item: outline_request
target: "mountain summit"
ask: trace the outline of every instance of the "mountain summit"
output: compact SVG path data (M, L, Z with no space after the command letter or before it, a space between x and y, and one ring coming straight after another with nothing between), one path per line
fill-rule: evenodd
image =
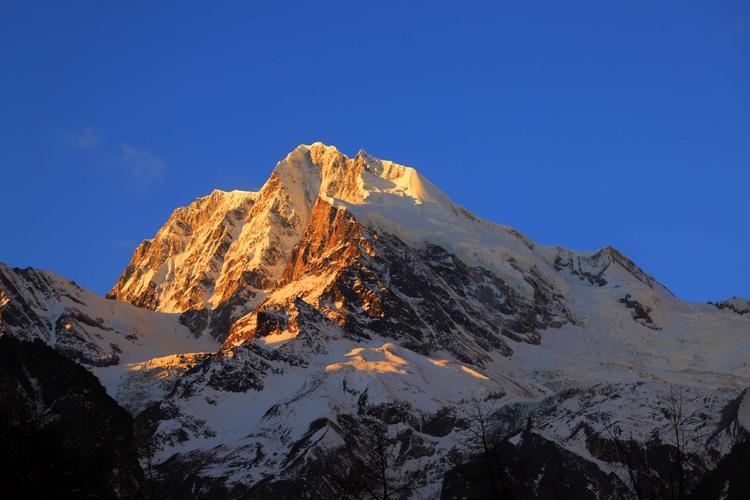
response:
M336 148L316 143L310 146L301 145L276 165L269 179L257 193L234 191L230 193L215 190L209 197L198 199L187 207L177 209L154 239L146 240L136 251L129 265L109 295L115 298L153 309L174 312L206 307L217 308L241 289L262 290L278 279L282 271L284 257L296 243L308 222L316 200L323 199L333 203L363 203L376 193L392 193L412 197L415 203L421 203L425 193L414 169L373 159L361 151L353 160L340 153Z
M193 310L212 310L218 328L227 326L224 311L226 304L242 303L244 309L256 305L258 296L275 285L283 273L288 257L309 223L314 206L320 200L334 207L347 209L365 224L377 225L406 239L432 239L457 251L465 247L466 253L476 256L474 241L488 239L495 245L524 251L520 234L510 235L497 226L484 222L457 205L413 168L374 158L362 150L352 159L341 153L334 147L315 143L297 147L276 165L270 177L257 193L240 191L225 192L217 190L185 207L175 210L153 239L145 240L136 250L129 264L108 296L137 306L165 312L183 312Z
M259 192L216 191L174 211L155 237L140 244L106 300L50 273L0 267L0 333L44 342L90 369L133 416L144 450L143 461L153 467L163 497L356 498L368 491L399 491L402 498L484 498L497 496L498 488L522 497L548 498L551 491L574 498L625 498L673 490L678 449L684 491L734 491L739 480L732 476L749 432L750 322L746 301L734 299L714 305L685 303L612 246L588 253L539 244L513 228L483 220L457 204L414 169L361 152L350 158L329 145L300 145L280 161ZM478 424L492 435L492 452L524 474L509 474L475 438ZM672 419L678 404L683 426L675 435Z

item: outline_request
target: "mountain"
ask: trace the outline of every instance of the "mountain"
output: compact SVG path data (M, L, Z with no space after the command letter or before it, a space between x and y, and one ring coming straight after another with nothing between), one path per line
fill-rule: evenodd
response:
M749 431L742 391L750 385L750 318L738 300L730 306L684 303L614 247L587 253L539 244L513 228L485 221L458 205L414 169L360 152L351 159L332 147L318 143L297 148L278 163L259 192L217 191L175 211L153 239L143 242L105 300L47 272L0 268L0 333L44 340L63 354L90 367L120 404L134 414L139 441L151 451L160 497L358 497L368 490L407 498L507 496L554 497L553 484L566 483L568 497L628 498L638 491L688 493L735 482L728 473L717 472L708 486L707 471L731 471ZM477 422L491 437L492 447L477 445ZM677 441L673 437L677 411L680 415Z

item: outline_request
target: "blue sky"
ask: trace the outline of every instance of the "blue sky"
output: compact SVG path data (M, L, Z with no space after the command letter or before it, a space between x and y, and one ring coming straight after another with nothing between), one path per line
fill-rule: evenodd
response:
M697 302L750 293L750 5L745 0L714 2L264 2L4 2L0 8L0 208L0 262L52 270L102 294L114 283L139 241L153 235L173 209L215 189L258 189L277 161L298 144L322 140L352 155L362 146L372 154L416 167L458 202L485 218L516 227L539 242L589 250L610 244L620 249L681 297Z

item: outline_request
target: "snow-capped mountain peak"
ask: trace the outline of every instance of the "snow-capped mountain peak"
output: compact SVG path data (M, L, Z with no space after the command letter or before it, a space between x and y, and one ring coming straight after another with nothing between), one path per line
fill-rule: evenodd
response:
M334 147L317 142L310 145L301 145L294 149L285 159L278 163L274 171L287 186L299 185L309 198L315 197L352 204L375 204L383 200L378 195L388 194L411 199L413 204L431 203L436 204L450 204L449 198L413 168L371 156L361 148L356 156L350 158Z
M277 164L268 180L257 193L238 191L228 193L217 191L175 211L157 235L141 244L109 296L153 309L170 312L217 308L231 300L252 304L252 299L281 277L288 256L308 223L316 200L322 199L337 207L359 208L366 221L369 206L375 208L372 214L410 214L417 206L430 206L431 212L448 213L457 211L448 197L412 168L375 158L362 151L351 159L334 148L318 142L310 145L300 145Z
M538 292L529 283L531 274L559 291L569 285L559 277L561 270L579 276L613 272L612 262L635 281L652 290L654 281L618 252L605 249L597 253L582 253L540 245L512 228L483 220L457 204L412 167L377 158L361 150L351 158L334 147L317 142L298 146L276 165L267 181L257 193L238 191L227 193L217 191L175 211L154 239L144 241L110 294L114 298L164 312L191 312L185 319L197 333L208 331L223 339L235 320L252 311L280 282L306 229L321 222L312 219L314 206L321 202L334 209L346 211L356 223L379 234L389 234L414 248L434 246L452 254L470 266L479 266L501 276L524 300L532 300ZM329 210L321 207L321 218Z

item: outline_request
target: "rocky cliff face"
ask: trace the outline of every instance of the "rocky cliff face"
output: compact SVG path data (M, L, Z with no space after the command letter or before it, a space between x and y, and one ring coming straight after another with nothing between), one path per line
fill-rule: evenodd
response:
M508 282L480 267L470 266L441 247L431 244L415 250L394 234L379 232L361 225L350 212L319 199L313 209L310 223L291 252L287 266L278 285L254 311L234 323L226 344L233 345L254 337L258 328L265 329L264 318L275 318L284 314L294 301L301 299L321 312L350 338L370 340L375 336L399 341L403 346L426 355L446 351L461 361L481 366L490 360L488 354L496 350L507 357L513 352L506 340L540 343L539 332L547 328L557 328L574 320L555 286L533 267L517 266L517 273L533 291L530 297L517 292Z
M484 221L454 203L414 169L360 153L352 158L319 143L297 148L278 164L259 192L216 192L176 211L156 236L140 245L106 301L48 273L0 267L0 331L17 337L42 339L63 354L90 367L136 419L139 440L151 454L160 495L167 498L208 497L356 498L371 488L394 488L402 497L479 497L499 488L530 498L549 498L551 485L565 481L571 496L626 498L643 482L671 475L675 448L664 403L678 393L690 446L688 468L695 481L720 463L736 464L742 422L728 425L726 416L750 380L746 353L750 347L750 316L734 309L682 302L614 247L587 253L540 245L514 229ZM487 452L477 449L477 411L507 467L487 468ZM633 482L622 449L650 456ZM371 469L378 458L387 465L379 484ZM506 482L499 481L515 467L527 471Z
M108 296L141 307L169 312L177 312L206 307L213 294L214 282L222 269L230 247L241 231L243 225L254 204L255 194L241 191L225 192L216 190L208 196L197 200L187 207L177 208L153 239L144 241L136 250L131 261Z

